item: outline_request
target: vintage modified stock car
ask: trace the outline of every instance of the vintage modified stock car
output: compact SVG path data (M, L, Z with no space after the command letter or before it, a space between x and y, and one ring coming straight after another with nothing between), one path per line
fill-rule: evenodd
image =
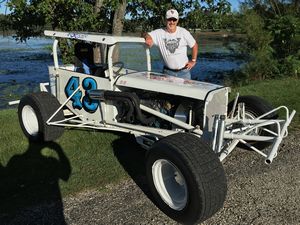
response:
M21 98L18 108L19 121L24 134L32 141L53 141L60 137L66 127L126 132L135 136L136 140L147 152L145 165L146 169L147 182L155 203L165 214L177 221L189 224L204 221L223 207L227 191L226 177L222 164L223 160L238 146L247 148L261 155L264 159L266 164L270 164L276 156L281 140L288 135L287 129L295 113L284 106L273 108L267 101L255 96L236 96L229 102L230 88L220 85L175 77L152 71L150 50L146 46L143 38L135 37L115 36L95 33L77 32L45 31L45 35L53 38L53 53L54 65L49 67L49 83L40 83L41 92L28 94ZM74 46L74 64L64 66L59 59L59 44L63 41ZM283 118L278 117L278 110L283 111ZM138 57L139 61L132 60L133 57Z

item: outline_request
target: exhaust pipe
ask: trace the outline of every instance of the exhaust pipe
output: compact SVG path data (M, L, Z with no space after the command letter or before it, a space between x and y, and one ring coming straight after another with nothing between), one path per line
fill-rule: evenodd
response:
M106 101L104 100L119 101L126 102L129 107L129 109L126 116L126 121L131 122L135 119L132 118L134 111L136 115L136 119L140 121L143 125L147 125L150 123L154 122L154 118L153 117L147 118L142 114L140 107L140 102L138 97L136 94L127 92L120 92L104 90L92 90L88 91L88 93L89 97L93 100Z

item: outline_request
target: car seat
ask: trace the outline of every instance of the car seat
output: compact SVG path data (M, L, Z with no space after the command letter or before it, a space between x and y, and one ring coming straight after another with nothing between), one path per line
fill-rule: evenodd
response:
M97 66L94 62L94 56L93 45L89 43L83 42L79 42L74 45L75 56L75 71L78 72L92 75L104 77L105 75L104 71L108 68L106 64L97 64Z

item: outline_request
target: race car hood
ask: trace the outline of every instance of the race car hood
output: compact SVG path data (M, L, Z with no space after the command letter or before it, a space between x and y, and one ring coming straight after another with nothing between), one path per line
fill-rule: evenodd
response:
M209 83L192 80L189 80L172 76L170 76L158 73L148 72L139 72L137 73L133 73L119 76L116 81L116 86L120 88L123 87L127 87L145 90L163 93L175 95L204 100L208 93L213 90L222 88L223 86L218 85Z

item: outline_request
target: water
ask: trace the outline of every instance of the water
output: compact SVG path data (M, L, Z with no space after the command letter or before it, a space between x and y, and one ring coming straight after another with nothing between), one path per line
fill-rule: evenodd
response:
M48 65L52 64L52 57L49 50L45 48L52 44L52 40L40 38L31 39L26 43L18 43L11 37L0 37L0 104L0 108L8 108L8 101L17 100L23 95L30 92L37 91L40 82L48 82Z
M239 69L244 62L244 59L232 52L229 48L233 49L237 47L237 42L229 41L228 37L214 36L198 36L196 38L199 45L199 53L200 57L198 57L196 66L192 69L192 78L197 80L206 81L222 84L225 75L233 71Z
M48 65L53 65L51 51L52 39L38 38L31 39L26 43L18 43L11 37L0 37L0 109L8 108L8 102L14 100L18 99L25 94L38 90L39 84L41 82L48 82ZM216 83L222 83L223 75L231 71L238 69L243 62L243 60L239 59L227 49L223 45L223 40L217 40L205 37L197 37L197 41L199 44L199 50L200 56L197 60L197 64L192 71L192 79L208 81ZM130 58L129 62L134 63L144 68L142 63L145 59L134 53L131 46L127 46L125 51L126 58ZM162 71L162 64L157 49L151 49L152 59L152 69L155 71ZM138 56L138 60L134 60L132 56Z

